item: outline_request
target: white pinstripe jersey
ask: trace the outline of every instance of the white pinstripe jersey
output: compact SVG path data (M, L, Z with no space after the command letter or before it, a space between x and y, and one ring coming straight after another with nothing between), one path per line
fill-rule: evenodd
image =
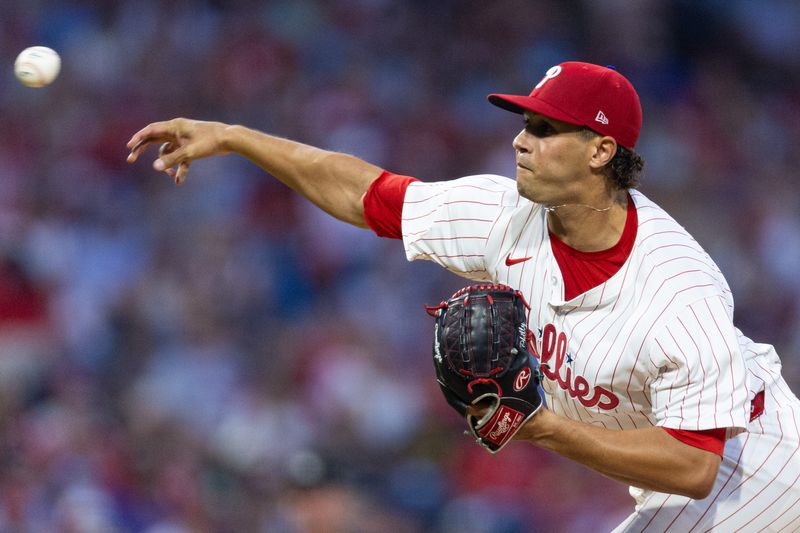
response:
M408 260L429 259L468 279L503 283L521 290L531 305L529 328L536 333L535 356L546 365L543 386L549 409L567 417L614 430L658 426L687 430L730 428L718 476L710 496L703 500L631 488L637 508L615 531L779 531L800 528L800 403L782 378L780 361L772 346L753 342L733 326L733 298L723 275L702 248L671 216L636 190L630 192L637 210L638 228L631 254L618 272L605 282L570 301L564 301L563 279L551 249L544 208L518 196L515 181L500 176L483 175L436 183L414 182L406 189L402 217L403 239ZM750 422L750 400L764 390L764 414Z

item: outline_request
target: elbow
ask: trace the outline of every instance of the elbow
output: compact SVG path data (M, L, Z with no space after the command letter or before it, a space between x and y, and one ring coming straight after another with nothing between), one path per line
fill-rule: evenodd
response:
M691 487L687 487L687 490L681 495L683 495L695 500L702 500L706 498L710 495L714 485L712 478L711 482L704 481L693 485Z
M678 492L681 495L697 500L701 500L707 498L712 492L718 474L721 458L717 455L707 451L707 456L702 461L698 461L691 470L684 478L685 483Z

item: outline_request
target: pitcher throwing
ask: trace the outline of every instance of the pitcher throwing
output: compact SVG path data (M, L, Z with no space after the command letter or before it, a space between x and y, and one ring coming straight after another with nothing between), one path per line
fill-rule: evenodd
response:
M531 350L540 363L545 403L515 432L515 438L552 451L629 485L637 505L616 531L776 531L800 529L800 403L781 376L781 363L772 346L752 341L733 325L733 299L725 278L701 246L663 209L635 189L643 163L635 148L643 119L639 99L631 83L614 69L581 62L567 62L551 67L528 95L490 94L491 103L523 116L524 126L512 143L516 159L516 181L501 176L477 175L444 182L426 182L394 174L351 156L322 150L238 126L179 119L148 125L129 140L131 162L151 143L168 144L153 165L182 183L195 159L232 152L246 157L332 215L386 237L402 239L408 260L427 259L471 280L502 284L519 290L530 306L527 328L532 334Z

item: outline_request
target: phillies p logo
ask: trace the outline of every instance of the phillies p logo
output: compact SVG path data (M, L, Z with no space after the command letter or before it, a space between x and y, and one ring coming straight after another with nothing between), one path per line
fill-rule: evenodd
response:
M556 65L547 70L544 76L534 88L534 90L538 89L544 85L548 80L553 78L557 76L561 73L562 69L561 65Z

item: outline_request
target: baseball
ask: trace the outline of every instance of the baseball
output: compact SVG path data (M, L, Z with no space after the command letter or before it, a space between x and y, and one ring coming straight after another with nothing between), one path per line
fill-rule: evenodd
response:
M46 86L53 82L59 74L61 63L60 55L52 49L44 46L34 46L25 49L19 54L15 62L15 74L21 83L27 86L36 88Z

